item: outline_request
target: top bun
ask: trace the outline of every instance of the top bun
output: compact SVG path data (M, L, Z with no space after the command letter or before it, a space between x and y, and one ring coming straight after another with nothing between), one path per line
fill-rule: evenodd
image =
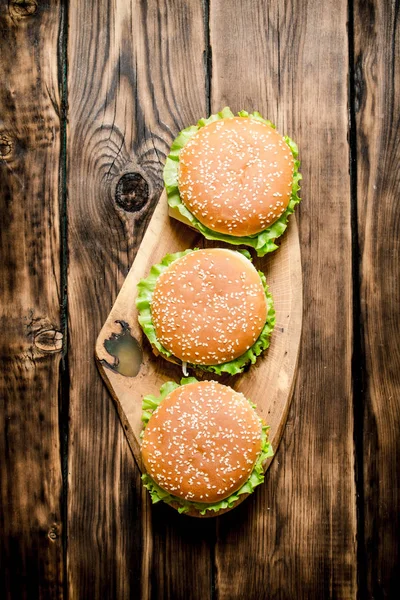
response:
M238 252L226 249L205 249L192 252L174 261L168 269L158 277L152 298L151 313L157 338L162 346L183 362L202 365L219 365L235 359L242 355L256 342L266 323L268 310L265 290L261 278L251 261Z
M294 166L293 154L282 136L268 124L255 118L250 117L228 117L213 122L199 129L181 150L179 157L178 186L182 202L201 223L214 231L239 237L254 235L266 229L282 215L288 206L292 190Z
M193 502L212 503L225 499L241 487L249 478L262 449L262 422L244 395L214 381L204 381L187 384L177 388L167 396L153 413L143 433L142 448L142 457L146 471L150 476L162 489L179 498Z

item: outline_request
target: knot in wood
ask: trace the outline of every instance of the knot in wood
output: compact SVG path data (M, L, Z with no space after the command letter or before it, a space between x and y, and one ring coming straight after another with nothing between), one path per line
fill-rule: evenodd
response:
M51 541L55 541L57 539L58 535L55 527L51 527L48 533L48 537Z
M37 4L37 0L13 0L10 4L10 12L12 11L16 15L20 17L28 17L32 15L36 12L38 7Z
M119 180L116 189L116 203L119 207L128 212L138 212L145 206L149 198L149 185L145 178L139 173L126 173Z
M2 133L1 135L0 133L0 158L4 159L8 157L11 153L13 149L13 142L11 138L11 137L6 134Z
M38 332L35 336L34 340L34 344L41 352L48 353L54 353L58 352L62 350L63 342L63 336L62 332L52 329L50 330L42 330Z

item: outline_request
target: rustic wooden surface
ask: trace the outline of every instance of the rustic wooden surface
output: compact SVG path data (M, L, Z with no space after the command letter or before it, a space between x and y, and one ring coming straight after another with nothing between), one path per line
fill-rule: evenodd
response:
M0 598L148 598L241 600L248 599L394 598L399 585L399 370L399 144L399 6L396 0L276 1L203 0L63 2L0 0L0 287L1 291L0 514ZM234 512L215 520L188 520L166 507L151 507L140 486L139 475L112 402L101 381L93 357L93 344L126 276L162 188L161 169L169 144L180 129L224 105L260 110L300 144L303 179L299 221L304 277L304 322L298 380L284 436L263 487Z
M64 508L62 500L63 434L62 407L59 403L59 391L62 386L63 320L60 251L59 165L60 147L60 102L57 63L57 43L60 15L58 2L44 8L36 19L26 18L16 4L1 1L0 6L0 240L0 321L1 325L0 360L0 594L2 598L62 597L65 559L63 546Z
M400 446L399 442L400 420L400 321L399 317L400 297L399 267L400 249L399 192L399 172L400 148L398 140L400 117L400 40L399 3L364 2L357 0L355 4L354 111L356 172L354 185L357 202L357 226L360 259L357 272L357 283L359 287L359 369L360 385L356 399L357 403L359 468L363 483L360 501L360 560L366 566L365 597L377 599L397 597L399 588L400 538Z

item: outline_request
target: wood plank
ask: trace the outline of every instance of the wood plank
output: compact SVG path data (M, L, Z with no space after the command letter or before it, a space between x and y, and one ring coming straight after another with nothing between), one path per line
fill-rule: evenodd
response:
M139 481L139 472L134 463L114 406L96 370L93 352L96 337L127 274L162 187L161 171L170 143L183 126L198 119L205 111L204 72L203 67L204 33L201 1L188 3L182 0L148 3L137 0L103 0L96 3L70 3L69 14L69 236L70 263L69 268L70 346L69 360L71 377L68 582L71 598L84 597L122 598L139 595L143 597L183 598L196 582L192 598L208 598L210 588L210 557L206 542L214 527L199 528L197 556L195 561L188 540L188 526L184 519L176 523L162 517L162 509L151 509L149 500Z
M0 500L0 598L63 598L62 483L58 401L62 339L60 320L60 224L58 187L60 143L60 101L58 89L57 48L60 14L59 2L39 6L36 2L17 3L0 1L0 212L1 216L0 243L1 334L0 349L0 461L1 465Z
M347 3L343 1L271 2L252 2L251 14L246 5L235 0L224 2L215 0L211 2L210 35L213 62L211 98L213 111L228 103L232 109L258 110L277 124L279 130L290 135L299 143L303 177L300 233L304 279L304 321L298 381L286 429L276 457L267 474L266 484L243 505L218 521L216 554L216 586L218 599L253 598L342 598L356 598L356 532L351 369L352 339L352 310L350 199L347 135L347 90L348 56L346 28Z
M169 217L167 196L164 190L130 271L96 342L96 354L100 371L114 398L128 440L139 468L141 468L140 437L143 426L142 419L142 397L150 393L158 395L160 387L167 381L179 381L182 377L182 368L160 357L156 358L142 331L138 321L138 312L132 299L136 297L138 282L148 275L153 265L160 262L167 254L191 248L225 247L232 250L232 245L207 241L195 230ZM284 429L292 395L298 359L302 320L302 278L298 230L295 218L292 218L291 228L282 243L279 251L255 260L256 267L265 274L273 298L276 315L276 326L272 335L270 347L257 361L256 365L239 376L219 376L191 371L196 377L215 379L240 391L257 404L257 411L270 426L269 435L273 448L277 449ZM123 356L118 357L135 371L131 374L122 373L114 367L114 358L117 354L108 353L110 340L116 347L116 342L123 345ZM263 467L268 468L270 460ZM127 339L131 343L128 350ZM265 389L270 390L267 397Z
M400 476L398 466L400 462L400 443L399 439L400 419L400 311L399 264L400 248L398 199L400 191L399 176L400 151L398 141L400 110L399 96L400 90L400 31L398 2L362 2L358 0L354 4L356 111L357 152L357 203L360 249L360 294L362 345L365 350L363 408L364 507L360 507L364 525L366 597L378 599L397 597L400 583L399 560L400 514Z

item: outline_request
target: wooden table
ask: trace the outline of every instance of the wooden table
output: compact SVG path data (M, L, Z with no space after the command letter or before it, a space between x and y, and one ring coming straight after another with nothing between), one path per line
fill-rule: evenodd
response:
M80 1L0 0L0 28L1 349L0 460L0 598L158 599L221 600L394 598L400 582L399 555L400 364L399 205L400 33L398 0L263 0ZM190 520L163 506L151 507L113 405L97 371L93 356L95 340L132 262L162 188L161 170L169 145L179 129L224 106L258 110L299 143L304 181L299 215L304 281L304 325L297 385L283 439L263 487L235 511L219 519Z

